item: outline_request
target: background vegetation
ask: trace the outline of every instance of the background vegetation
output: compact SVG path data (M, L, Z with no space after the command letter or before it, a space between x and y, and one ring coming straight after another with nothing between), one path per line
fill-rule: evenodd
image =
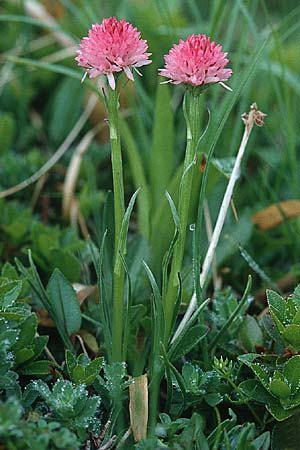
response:
M129 375L140 376L147 365L147 337L151 330L149 303L151 289L142 262L147 261L160 287L162 261L174 234L173 218L164 194L167 188L175 201L185 144L185 126L182 111L183 88L160 84L157 69L163 67L163 56L174 43L192 33L205 33L221 44L228 53L233 74L230 83L232 94L216 86L206 91L203 100L202 129L209 125L202 140L189 223L196 222L198 195L206 154L214 146L214 158L210 168L206 196L206 230L215 221L243 129L241 116L254 101L267 116L265 127L253 131L216 257L214 276L206 294L218 298L205 317L211 332L211 343L234 311L251 273L252 277L252 302L248 299L216 347L211 344L214 354L235 360L234 367L218 360L206 367L199 346L188 352L177 368L181 375L174 379L174 371L166 382L185 383L185 407L181 409L180 385L172 395L163 385L160 423L155 440L136 445L139 449L165 445L169 448L269 448L268 431L274 431L275 419L260 406L256 411L237 405L246 399L236 388L241 381L240 370L249 379L253 361L236 363L237 355L263 347L271 348L273 338L284 353L285 347L278 335L266 338L261 319L267 311L266 287L281 293L291 293L299 280L300 226L299 130L300 104L300 8L297 1L231 0L227 1L159 0L150 2L137 0L56 0L50 1L2 0L0 7L0 266L1 317L0 334L3 356L3 392L0 414L0 441L9 448L46 448L101 448L102 440L114 444L114 432L109 428L105 437L99 438L107 420L117 423L118 409L127 404ZM104 105L92 106L94 85L88 81L80 85L82 73L74 61L76 46L92 24L112 15L131 21L148 41L153 61L133 83L123 81L121 103L126 204L135 190L142 186L129 226L127 262L131 283L132 322L130 326L127 369L121 364L113 369L102 360L105 351L97 301L96 275L92 260L98 253L104 231L112 221L110 146ZM191 231L186 247L182 298L183 308L193 292ZM64 306L50 300L59 296L59 289L73 313L71 322L58 322ZM202 443L208 437L207 447L185 441L197 429ZM202 257L208 242L207 233L202 232ZM76 310L79 305L70 284L77 289L82 314ZM298 343L287 341L295 354L299 351ZM120 441L126 430L122 423L117 434ZM104 266L109 264L111 253L104 253ZM32 256L31 269L27 269L29 248ZM286 202L271 210L264 209L279 202ZM34 267L47 291L45 296ZM81 355L79 360L72 354L73 348ZM21 188L9 189L28 179ZM35 443L30 441L32 435L39 436ZM283 431L276 425L277 438ZM49 373L49 353L53 363ZM107 247L113 237L107 235ZM46 420L50 410L53 420ZM64 405L62 392L67 392Z

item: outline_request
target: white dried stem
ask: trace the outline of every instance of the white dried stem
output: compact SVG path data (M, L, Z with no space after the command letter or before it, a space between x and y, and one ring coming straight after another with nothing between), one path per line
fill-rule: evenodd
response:
M207 238L209 243L210 243L212 239L213 231L212 223L207 199L204 200L203 208L203 212L206 229ZM216 257L214 256L212 264L213 282L215 291L218 288L220 284L217 273L217 266Z

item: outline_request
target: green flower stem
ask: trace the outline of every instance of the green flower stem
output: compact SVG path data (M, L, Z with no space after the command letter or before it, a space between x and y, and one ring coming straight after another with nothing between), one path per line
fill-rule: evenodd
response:
M185 100L189 101L186 114L187 134L187 138L186 151L184 163L183 174L181 180L178 205L178 211L180 222L179 238L175 246L174 251L167 291L164 301L165 317L166 322L165 337L165 343L168 342L171 330L173 318L174 308L176 301L179 283L178 275L181 270L184 254L187 227L191 193L197 147L200 135L200 93L187 92Z
M163 377L164 373L164 368L160 359L156 355L154 363L155 372L152 372L151 382L149 386L149 410L148 433L148 437L155 437L155 427L156 427L159 408L159 398L161 381Z
M114 263L116 266L116 262L119 257L118 252L118 248L122 222L125 210L124 205L124 192L123 173L120 134L119 118L118 113L119 95L117 90L109 89L109 96L107 106L110 132L111 152L112 169L113 177L114 205L114 223L115 227L114 250ZM113 308L112 331L112 361L122 361L123 322L124 296L124 272L123 265L120 263L118 271L114 271L113 278Z

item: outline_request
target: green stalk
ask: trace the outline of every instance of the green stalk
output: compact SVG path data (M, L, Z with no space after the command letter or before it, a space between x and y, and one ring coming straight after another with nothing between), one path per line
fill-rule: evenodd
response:
M123 173L120 134L119 118L118 113L119 95L117 90L109 89L109 96L107 106L110 132L111 152L112 169L113 179L114 203L114 223L115 227L114 250L114 266L119 258L118 252L118 248L122 222L125 213L124 202L124 192ZM122 361L123 322L124 298L124 268L120 263L118 271L114 270L113 277L113 300L112 339L112 361Z
M195 165L194 165L198 142L200 135L200 93L187 92L185 100L188 100L188 110L185 114L187 127L187 140L186 149L183 172L181 180L178 205L178 211L180 222L180 229L178 241L175 245L170 274L167 291L164 302L166 324L165 335L165 343L167 343L170 335L172 325L174 309L176 301L179 283L178 275L181 270L184 254L190 202L191 191Z
M187 138L186 151L183 170L183 174L181 178L180 189L178 203L178 212L180 223L179 237L175 245L166 295L163 299L163 303L165 315L165 328L163 340L167 346L170 335L177 296L179 284L178 274L181 270L184 253L189 210L192 184L194 173L196 152L200 135L200 97L199 93L187 92L184 102L184 110L187 127ZM149 388L149 435L154 436L157 419L159 399L160 384L163 376L164 370L158 354L154 355L155 361L155 370L152 370L151 382ZM188 101L188 107L186 112L186 101Z
M155 355L154 369L156 369L152 371L151 380L149 387L149 409L148 432L148 437L155 437L155 428L157 423L157 419L159 408L159 398L161 381L163 377L164 372L164 368L160 359Z

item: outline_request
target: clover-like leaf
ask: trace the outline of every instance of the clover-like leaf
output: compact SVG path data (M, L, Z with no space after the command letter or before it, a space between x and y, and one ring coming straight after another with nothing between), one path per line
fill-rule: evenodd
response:
M247 314L242 323L240 330L240 337L244 347L249 351L255 350L255 346L259 346L263 345L263 334L261 329L258 323L254 317Z
M283 375L287 381L291 389L291 392L294 394L299 390L300 386L300 357L299 355L295 355L286 362L283 369Z
M293 347L296 349L300 349L300 325L294 323L294 324L287 325L284 329L282 333L283 338Z
M277 397L280 398L284 398L284 399L290 396L291 392L291 388L288 385L288 384L281 380L277 379L273 379L270 383L270 387L269 388L271 393Z
M0 309L4 309L13 305L18 298L21 292L22 288L22 281L20 280L13 280L3 279L4 278L0 279Z

